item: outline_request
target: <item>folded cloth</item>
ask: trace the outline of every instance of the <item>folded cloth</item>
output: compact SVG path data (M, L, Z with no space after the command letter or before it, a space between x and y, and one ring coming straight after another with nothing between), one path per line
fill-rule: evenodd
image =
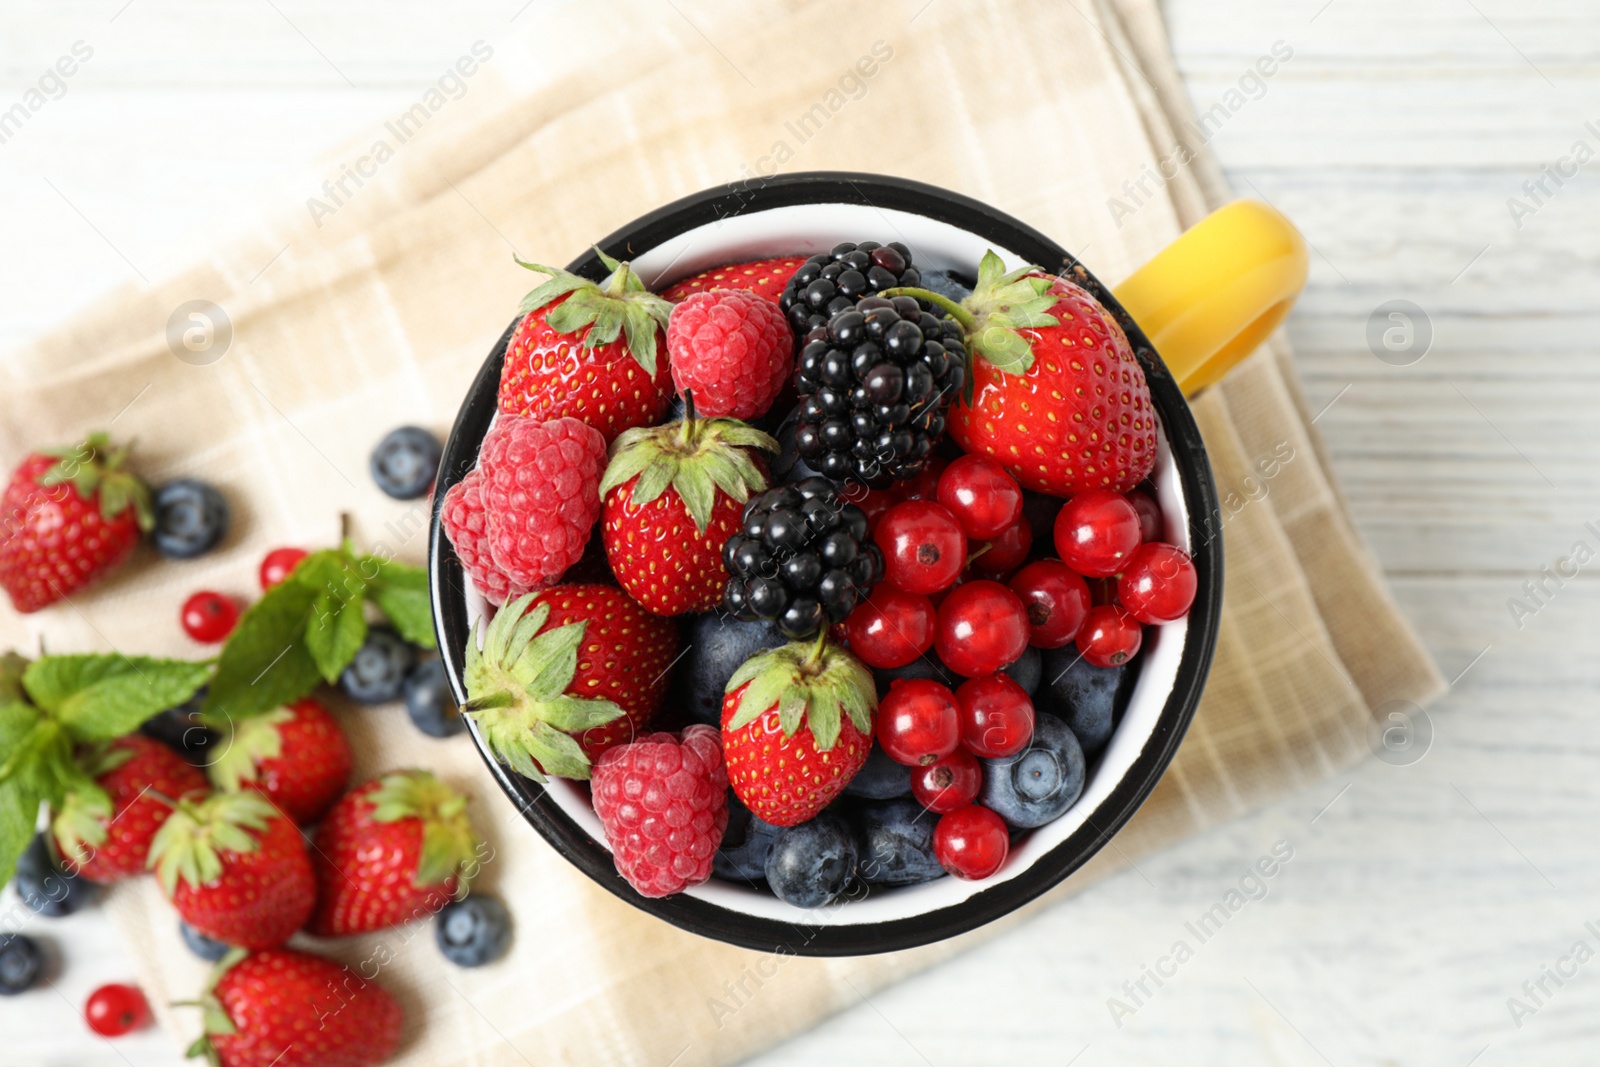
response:
M137 441L136 464L153 480L196 475L226 487L236 524L222 549L194 563L159 565L148 550L107 582L35 616L0 613L0 645L163 654L197 655L178 627L177 604L198 587L249 595L260 556L276 544L330 545L347 511L357 540L421 562L428 505L389 501L365 474L366 455L385 429L407 421L446 431L469 382L530 283L509 257L562 263L626 220L702 187L803 168L865 170L912 176L980 198L1054 236L1114 284L1229 194L1194 131L1154 0L989 1L977 23L969 6L931 0L901 7L836 0L789 0L777 12L719 0L682 8L624 0L523 15L509 39L462 43L462 60L413 106L309 171L293 174L183 271L103 300L48 336L0 360L0 459L101 426ZM496 849L482 882L511 905L517 934L508 958L478 970L458 970L438 956L426 924L311 947L376 972L409 1013L399 1065L725 1064L778 1041L890 982L943 959L1152 850L1328 774L1365 755L1369 709L1392 700L1427 702L1443 684L1387 592L1334 486L1280 335L1194 405L1225 504L1226 584L1221 634L1208 688L1186 739L1161 784L1110 847L1049 897L1002 923L921 951L830 961L761 955L681 933L594 886L543 843L496 790L467 738L434 741L414 732L398 710L336 707L364 775L421 764L474 795L475 818ZM194 997L206 967L181 948L172 911L149 878L117 888L109 902L143 965L142 981L161 1022L182 1039L199 1031L198 1012L165 1005ZM1182 143L1195 158L1169 178L1155 167ZM1139 202L1110 203L1149 170Z

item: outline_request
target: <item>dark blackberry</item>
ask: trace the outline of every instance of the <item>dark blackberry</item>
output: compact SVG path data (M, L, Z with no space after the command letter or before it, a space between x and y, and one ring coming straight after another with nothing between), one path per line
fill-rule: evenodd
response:
M784 635L797 641L814 635L823 627L842 622L883 575L883 556L869 538L867 516L858 506L844 501L832 484L819 476L776 488L751 499L744 509L742 530L725 541L724 561L731 575L723 596L726 609L743 621L773 620Z
M912 253L903 243L895 242L885 245L872 241L841 243L828 252L811 256L790 279L780 297L779 306L787 315L796 337L802 345L811 331L824 326L832 315L854 304L857 299L899 286L918 286L922 282L920 271L912 265Z
M868 296L839 311L803 347L797 360L796 383L800 401L794 435L794 451L807 465L836 482L852 479L876 486L916 476L944 432L948 404L958 395L966 379L965 349L960 326L952 319L940 318L911 296Z

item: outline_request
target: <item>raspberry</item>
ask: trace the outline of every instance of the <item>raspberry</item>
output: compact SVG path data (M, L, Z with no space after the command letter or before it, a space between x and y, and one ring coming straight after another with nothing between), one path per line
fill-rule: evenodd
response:
M484 441L479 461L486 518L486 542L492 561L514 585L530 591L550 585L581 558L602 506L597 486L606 463L606 443L600 431L570 416L542 423L534 418L502 415Z
M476 468L447 491L441 510L441 524L465 571L477 589L493 604L500 605L529 591L514 584L491 560L486 543L486 528L487 518L481 493L482 477Z
M607 750L594 766L591 783L594 809L602 824L619 872L645 897L664 897L705 881L711 876L713 859L728 822L727 792L728 780L718 729L698 723L679 734L655 733Z
M698 413L703 417L730 417L747 420L765 414L779 394L790 372L794 341L783 313L768 299L743 289L719 289L695 293L674 307L668 326L667 339L673 381L680 393L692 391Z

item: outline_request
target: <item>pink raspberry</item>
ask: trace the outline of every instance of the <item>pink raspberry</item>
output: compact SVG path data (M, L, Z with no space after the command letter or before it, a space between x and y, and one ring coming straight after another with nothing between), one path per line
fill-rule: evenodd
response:
M474 469L447 491L441 510L441 523L465 571L477 589L492 603L498 606L529 591L514 584L491 560L486 543L486 514L482 497L480 472Z
M513 585L532 591L552 584L581 557L602 508L598 487L606 462L606 444L600 432L585 423L569 417L546 422L502 413L481 447L479 465L486 516L486 541L491 559Z
M669 320L667 342L674 385L680 393L692 390L697 414L706 417L730 417L747 420L765 414L779 394L793 366L793 336L782 311L773 302L747 290L719 289L695 293L674 307Z
M718 729L696 723L677 736L667 733L646 734L634 742L609 748L599 758L592 771L592 801L613 852L618 871L645 897L664 897L706 881L728 821L727 795L728 781Z

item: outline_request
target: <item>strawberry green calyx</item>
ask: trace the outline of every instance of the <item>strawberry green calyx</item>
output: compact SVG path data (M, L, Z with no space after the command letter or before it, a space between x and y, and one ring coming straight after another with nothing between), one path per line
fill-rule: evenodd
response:
M259 846L256 834L266 829L278 812L265 797L253 792L229 794L215 794L203 800L179 800L152 840L147 866L153 870L169 899L176 890L180 878L192 888L199 888L222 875L221 851L246 854L255 852Z
M128 452L127 447L111 448L108 434L98 431L73 446L41 451L43 455L53 457L58 461L38 477L38 484L45 487L70 484L84 500L93 500L98 495L101 517L107 521L115 519L132 507L141 530L148 532L154 526L154 515L149 488L140 478L123 468Z
M752 656L734 673L725 690L730 693L747 684L737 711L725 730L740 730L777 704L780 725L785 737L792 737L803 723L810 729L819 751L831 751L839 738L842 714L847 715L858 731L870 738L877 701L875 681L870 671L852 655L828 641L825 629L815 642L796 642Z
M610 460L599 487L602 499L612 490L637 477L629 498L630 506L637 508L657 499L669 487L678 493L701 534L705 532L712 516L718 489L741 504L767 488L767 480L746 450L754 448L777 454L780 445L769 435L733 418L698 419L694 414L692 395L685 393L686 413L682 422L627 430L613 442Z
M78 866L88 863L96 850L107 841L106 825L112 819L113 807L108 794L94 782L134 757L133 749L96 741L79 754L77 763L88 780L72 788L51 821L51 832L60 847L63 859Z
M884 291L881 296L910 295L943 309L962 326L970 353L989 362L1004 374L1026 373L1035 359L1029 342L1017 331L1021 328L1055 326L1059 321L1049 313L1057 298L1048 292L1052 282L1041 267L1027 265L1007 273L999 256L989 249L980 262L976 287L970 296L959 304L937 293L918 288L901 287Z
M600 284L562 269L515 259L519 266L549 275L549 279L525 296L518 310L524 314L543 308L564 295L567 299L548 313L545 322L558 333L572 334L588 326L581 346L591 349L614 341L625 334L629 352L647 374L654 377L657 367L656 331L666 329L673 304L648 290L627 263L620 262L596 248L596 253L611 274Z
M578 653L588 622L573 623L541 633L551 609L543 603L529 611L536 594L526 594L502 607L481 638L476 625L469 641L465 677L469 699L462 712L477 721L494 755L519 773L540 783L548 776L587 779L590 775L590 761L573 734L607 723L625 714L613 701L575 697L565 693L576 672Z
M241 948L232 948L215 963L197 1000L174 1002L172 1006L200 1007L203 1014L203 1034L186 1049L186 1058L204 1058L211 1067L221 1067L220 1057L211 1040L213 1036L236 1034L238 1029L214 991L225 974L248 956L250 952Z
M386 775L367 799L374 807L372 819L383 824L410 818L420 819L423 826L422 851L413 883L420 888L443 884L452 877L458 877L458 895L464 895L470 878L475 872L480 841L466 813L467 798L428 772L412 769Z
M230 745L207 768L208 777L217 788L227 792L237 792L258 778L260 763L282 756L282 740L280 726L294 718L294 713L287 708L278 708L259 715L241 718L232 723Z

